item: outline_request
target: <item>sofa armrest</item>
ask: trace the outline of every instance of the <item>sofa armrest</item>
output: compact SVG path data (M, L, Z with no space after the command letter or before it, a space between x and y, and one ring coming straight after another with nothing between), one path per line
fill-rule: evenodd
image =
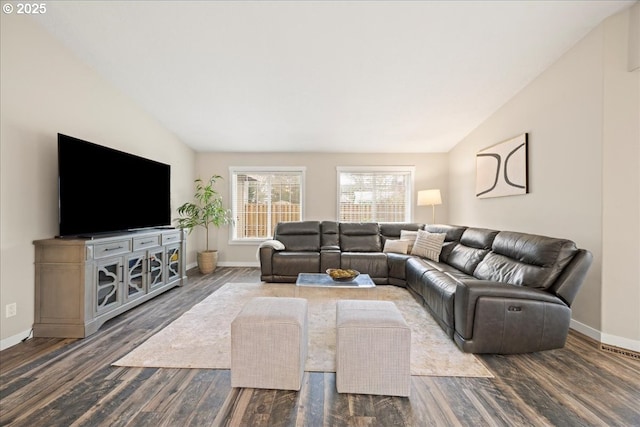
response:
M269 246L263 246L258 249L258 253L261 270L261 275L264 279L264 277L269 277L273 274L272 263L272 259L273 255L276 251L273 247Z
M580 249L568 266L567 265L560 276L549 290L559 296L570 307L573 301L584 281L593 259L593 255L588 250Z
M475 313L479 299L485 297L536 301L545 303L558 304L563 306L567 306L561 299L550 293L543 290L521 286L517 286L499 282L480 280L463 280L457 284L454 302L455 330L464 338L471 338L473 331ZM518 306L514 306L513 310L518 310Z

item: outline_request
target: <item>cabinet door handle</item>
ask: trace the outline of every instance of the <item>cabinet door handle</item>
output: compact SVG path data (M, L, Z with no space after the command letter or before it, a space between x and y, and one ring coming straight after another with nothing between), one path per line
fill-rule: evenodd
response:
M116 250L125 248L123 246L119 246L117 247L109 248L105 248L105 252L108 251Z
M141 242L143 244L153 243L155 241L153 240L149 240Z
M121 268L120 283L124 283L124 266L122 265L119 267Z

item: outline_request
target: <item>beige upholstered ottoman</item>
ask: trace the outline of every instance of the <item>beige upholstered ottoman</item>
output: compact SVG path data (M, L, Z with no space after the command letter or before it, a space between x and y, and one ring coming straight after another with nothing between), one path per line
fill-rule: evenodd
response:
M258 297L250 300L231 323L231 387L259 388L291 390L300 390L307 355L308 331L307 299L298 298Z
M353 300L337 301L336 316L337 333L336 352L336 384L338 393L350 393L401 396L409 396L410 386L410 360L411 330L394 303L389 301Z

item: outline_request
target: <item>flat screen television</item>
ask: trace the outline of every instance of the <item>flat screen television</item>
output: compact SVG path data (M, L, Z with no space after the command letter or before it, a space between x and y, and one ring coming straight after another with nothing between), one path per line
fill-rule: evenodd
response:
M71 236L86 236L156 227L168 226L171 222L170 191L170 165L165 164L62 134L58 134L59 233L60 237Z

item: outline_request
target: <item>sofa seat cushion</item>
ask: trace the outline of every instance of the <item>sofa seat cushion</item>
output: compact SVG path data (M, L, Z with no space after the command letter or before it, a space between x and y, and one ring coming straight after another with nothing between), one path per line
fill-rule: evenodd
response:
M474 276L470 275L451 266L443 263L437 263L436 268L439 271L446 274L459 281L466 280L475 280Z
M432 313L434 318L441 326L450 337L453 337L454 329L454 318L455 314L454 307L454 299L457 286L460 282L448 274L438 270L430 269L425 271L421 278L422 282L422 295L426 306Z
M284 276L292 276L296 277L301 272L316 273L320 272L320 252L299 252L281 251L279 252L275 252L272 257L272 271L273 275Z
M406 283L406 287L408 288L420 296L422 295L422 283L421 278L425 271L429 268L433 268L426 264L425 260L418 257L411 257L406 260L405 269Z
M574 243L567 240L523 233L509 232L499 232L492 245L492 250L478 265L473 274L478 279L500 282L516 285L542 289L546 289L550 287L558 276L578 251Z
M462 279L474 279L474 276L465 273L443 262L438 262L418 257L412 257L412 259L408 260L406 266L407 272L410 270L418 271L422 274L427 270L436 270L450 275L459 280Z
M412 256L407 261L406 267L407 273L411 272L415 272L416 276L421 276L426 270L433 269L438 269L439 263L434 262L420 257Z
M341 257L341 268L346 269L353 269L358 271L361 273L369 274L373 278L388 278L388 272L387 255L381 252L375 253L346 252L342 252Z
M388 272L389 278L399 279L404 282L406 279L406 264L408 259L412 258L412 256L405 254L399 254L390 252L386 254L387 256Z

